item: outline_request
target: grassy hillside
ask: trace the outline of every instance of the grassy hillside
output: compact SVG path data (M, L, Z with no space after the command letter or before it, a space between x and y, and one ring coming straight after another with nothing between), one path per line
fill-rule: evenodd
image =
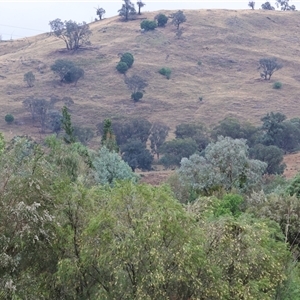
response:
M227 116L234 116L242 120L258 123L261 117L271 111L281 111L289 118L300 116L298 105L300 90L300 57L298 32L300 21L300 12L262 11L207 10L195 11L184 11L188 21L183 24L184 32L180 40L176 36L175 27L170 24L153 32L142 33L139 29L140 19L124 23L117 17L91 23L90 27L93 33L91 37L92 48L74 53L65 51L63 41L47 34L14 41L1 41L0 46L0 130L8 137L18 134L28 134L39 137L39 128L31 125L29 113L22 107L22 101L30 96L48 99L52 96L56 96L60 99L71 97L75 103L71 106L72 116L75 124L96 129L95 125L107 117L113 118L142 116L152 121L162 120L173 129L178 123L197 121L212 125ZM135 104L130 99L130 93L124 82L124 76L118 73L114 67L119 60L118 53L130 51L134 56L135 62L128 75L139 74L149 82L142 102ZM56 77L49 68L59 58L70 59L85 69L85 78L76 85L61 85ZM261 80L257 69L259 58L276 56L285 67L275 73L270 81ZM24 72L34 71L36 78L35 86L29 89L23 81ZM157 72L162 67L169 67L173 71L169 81ZM9 126L4 122L4 116L8 113L12 113L18 122ZM283 83L282 90L276 90L271 87L276 80ZM152 19L158 12L145 13L140 17ZM56 107L63 107L64 101L58 101ZM171 11L161 11L168 15ZM199 97L203 97L203 102L199 101Z

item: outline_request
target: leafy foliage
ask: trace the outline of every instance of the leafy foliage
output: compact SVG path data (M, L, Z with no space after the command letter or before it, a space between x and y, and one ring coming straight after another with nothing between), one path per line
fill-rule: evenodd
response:
M255 2L253 1L249 1L248 6L253 10L254 10L255 4Z
M55 61L55 63L51 66L51 70L59 76L61 82L69 83L73 83L77 84L78 80L84 76L84 71L83 69L78 67L71 61L62 59L59 59Z
M168 17L164 14L161 13L157 15L156 14L155 19L157 22L158 27L163 27L167 24L168 20Z
M183 157L188 157L197 151L198 147L196 142L190 138L186 138L188 139L174 139L170 141L164 143L160 148L160 152L165 155L160 159L160 161L164 166L168 168L171 167L179 166L180 162Z
M160 69L159 72L160 74L165 76L168 80L169 78L170 80L171 70L172 69L164 67Z
M126 143L121 145L121 151L123 160L128 163L128 165L132 168L133 172L136 168L138 168L142 170L151 170L152 160L153 162L153 157L148 149L146 149L146 146L142 141L138 140L131 139L126 142Z
M135 101L133 102L137 102L143 98L143 92L138 91L136 92L131 94L131 99Z
M289 5L289 0L276 0L276 6L281 8L282 11L295 11L296 9L295 5Z
M104 122L103 127L103 131L101 141L101 145L106 147L109 151L112 151L119 152L119 148L117 144L115 135L114 135L112 127L112 123L110 119L105 119Z
M274 82L273 87L275 89L281 89L282 87L282 83L280 82Z
M145 30L146 31L155 30L153 29L157 28L157 24L155 20L143 20L140 25L141 29Z
M141 77L137 75L134 75L130 77L125 77L125 80L124 80L127 86L132 92L131 98L136 102L140 100L143 96L143 92L145 87L148 85L146 81Z
M209 142L209 138L208 136L207 129L201 124L185 123L183 123L176 126L175 133L176 138L179 139L191 138L192 139L197 143L199 152L203 151L205 149Z
M136 11L133 3L129 0L123 0L124 2L120 10L118 10L120 16L126 21L135 17L136 13Z
M14 118L12 114L9 114L5 115L5 121L9 124L11 124L14 120Z
M67 50L77 50L85 45L89 43L89 39L91 32L89 29L89 25L84 22L80 23L71 20L62 22L61 19L56 19L49 22L49 24L53 33L57 38L62 39L65 43Z
M106 12L105 9L101 8L98 7L96 10L96 14L99 18L101 21L103 17Z
M162 123L156 122L152 125L150 132L150 138L149 136L150 142L150 146L152 154L156 154L157 155L157 159L159 159L160 149L160 148L163 144L164 143L170 129L169 127Z
M117 65L116 67L117 71L121 73L121 74L125 74L126 73L128 69L128 65L124 62L120 61Z
M95 170L95 178L96 182L103 185L108 184L112 185L118 180L131 180L136 181L137 177L132 171L130 167L127 163L123 161L119 154L113 151L111 151L104 146L99 150L98 155L94 158L93 162L93 166Z
M140 0L138 0L137 3L139 10L138 9L138 14L141 15L141 8L145 6L146 4Z
M114 122L113 125L113 130L116 135L116 140L119 146L127 143L128 139L139 140L145 145L149 137L152 124L148 120L144 119L129 119L131 120L126 120L122 122Z
M196 154L181 160L181 166L178 172L181 179L189 184L191 188L201 194L209 195L216 190L224 189L231 192L234 189L241 191L248 191L254 188L258 188L263 173L267 166L266 163L256 160L252 160L248 158L248 147L245 140L239 139L235 139L220 136L216 143L210 143L205 150L205 156L203 157Z
M32 71L25 73L24 76L24 81L27 83L28 87L33 87L34 85L35 80L35 76Z
M261 70L260 76L265 80L270 80L274 72L282 68L282 64L278 63L276 58L263 58L259 60L259 70Z
M65 132L64 139L64 141L68 144L74 143L76 140L74 134L74 127L72 126L71 117L66 106L65 105L62 109L62 127Z
M250 157L264 162L268 164L267 169L266 167L265 173L270 174L283 174L284 171L286 166L283 162L283 154L284 154L282 150L276 146L270 145L271 146L266 146L261 144L257 144L252 148L249 149Z
M183 11L180 10L175 13L172 13L170 16L171 20L172 18L171 25L172 23L175 27L176 25L176 29L179 30L180 23L181 24L185 22L186 22L186 17L183 12Z
M128 52L124 53L123 53L120 59L121 62L125 62L127 64L128 68L131 68L134 62L134 58L132 54Z
M271 5L269 1L265 2L265 3L261 5L261 8L264 10L275 10L275 8Z
M247 139L247 142L249 146L250 146L254 145L257 141L258 128L257 128L252 125L248 123L240 123L239 120L232 118L225 118L215 127L213 129L211 133L212 138L217 141L217 137L221 135L225 137L226 136L230 137L234 139Z
M44 99L28 98L27 99L23 101L23 106L29 111L30 111L32 118L33 121L37 120L39 123L41 130L42 134L45 131L47 118L49 109L53 107L51 102Z

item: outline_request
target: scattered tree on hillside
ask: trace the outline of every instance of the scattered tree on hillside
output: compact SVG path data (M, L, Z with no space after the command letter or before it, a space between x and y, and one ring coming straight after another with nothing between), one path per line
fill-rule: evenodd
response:
M27 99L23 101L23 106L29 111L30 111L32 118L33 121L38 121L41 128L41 132L43 133L46 127L47 116L48 112L49 109L53 107L51 102L44 99L30 98Z
M216 127L215 126L211 132L211 137L215 140L217 140L217 137L221 135L225 137L226 136L228 136L234 139L247 139L247 143L249 147L255 144L257 139L258 133L259 128L258 128L254 126L249 123L240 123L240 121L234 118L231 118L227 117L219 122L219 123Z
M279 148L276 146L272 145L268 146L260 144L256 144L253 148L250 148L250 157L264 162L267 163L267 167L265 171L266 174L283 174L284 171L286 166L283 162L283 156L284 152Z
M129 0L122 0L124 1L124 5L123 3L122 6L120 10L118 10L119 14L119 16L123 17L124 20L127 21L132 18L136 15L136 11L133 3Z
M71 61L63 59L59 59L55 61L55 63L51 66L51 70L59 76L61 82L69 83L73 83L77 84L78 80L84 76L84 70L78 67Z
M11 124L14 120L14 116L11 114L6 114L4 120L5 118L5 120L7 124Z
M57 134L58 134L61 129L62 125L62 116L60 112L53 110L48 113L48 118L47 127L53 132Z
M158 27L164 27L166 25L168 21L168 17L165 15L161 13L157 15L156 15L154 19L157 21Z
M253 10L254 10L255 4L255 2L253 1L249 1L248 6Z
M101 8L98 7L96 10L96 16L97 14L99 18L101 21L103 17L106 12L105 9Z
M139 101L143 96L144 89L147 85L147 82L141 77L137 75L134 75L130 77L125 77L125 80L124 80L127 86L131 91L132 93L131 98L135 101Z
M52 32L57 38L62 39L65 43L67 50L77 50L81 47L89 43L89 38L91 34L91 32L89 28L89 25L84 22L82 23L78 23L74 21L71 20L62 22L59 18L49 22Z
M126 52L122 54L120 60L120 62L123 62L127 64L128 68L131 68L134 62L134 58L132 54L130 52Z
M186 17L183 12L183 11L180 10L175 13L173 13L168 17L172 19L171 24L175 25L177 30L179 30L180 23L181 24L185 22L186 22Z
M280 7L282 11L295 11L296 9L295 5L289 5L289 0L276 0L276 5L278 9Z
M150 145L151 151L152 153L157 155L157 159L161 158L160 157L159 155L160 153L160 148L163 144L165 141L167 136L170 129L169 127L162 123L157 122L153 124L150 131L150 136L149 138L151 143Z
M34 85L35 80L35 76L32 71L25 73L24 76L24 81L27 83L28 87L33 87Z
M141 29L142 29L146 31L155 30L153 29L157 28L157 22L154 20L143 20L140 25Z
M129 139L126 144L121 145L121 151L123 160L128 163L128 164L132 169L134 172L136 168L138 168L142 170L151 170L151 166L153 161L153 157L150 152L146 147L146 144L142 142L139 140L133 139Z
M199 152L203 151L209 143L209 140L207 130L202 124L184 123L183 123L176 126L175 133L176 139L185 139L190 138L194 140L197 143Z
M261 8L264 10L274 10L276 9L272 6L271 6L270 2L266 1L268 2L265 2L265 3L261 5Z
M265 79L266 80L270 80L274 72L282 68L282 64L280 64L277 62L277 58L263 58L259 60L259 69L261 73L260 74L261 78Z
M138 9L139 7L138 12L138 14L141 15L141 8L145 6L146 4L140 0L138 2L137 0Z
M160 148L160 153L164 155L163 156L160 160L160 161L166 168L175 167L180 165L180 162L183 157L188 157L197 152L198 148L197 144L194 140L190 138L185 138L187 139L174 139L170 141L165 142Z

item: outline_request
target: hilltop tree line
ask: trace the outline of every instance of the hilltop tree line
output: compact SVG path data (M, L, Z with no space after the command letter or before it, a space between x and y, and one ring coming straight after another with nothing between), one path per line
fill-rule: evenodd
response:
M101 146L96 152L76 141L70 112L64 107L62 113L63 135L47 137L40 145L28 137L16 137L7 142L0 134L0 246L0 296L4 299L182 299L232 300L249 299L299 299L299 248L300 244L299 233L299 177L269 188L269 192L262 192L260 186L266 163L248 157L246 140L220 136L206 147L204 156L196 154L181 161L181 166L168 184L155 187L139 183L139 178L117 152L119 143L121 147L135 136L135 141L146 142L149 124L135 123L130 128L131 134L122 127L122 136L113 130L113 123L107 118L101 125ZM278 131L278 127L283 128L287 122L280 114L269 114L264 121L265 134L274 138ZM226 120L225 124L240 129L235 131L236 135L255 133L252 127ZM183 135L187 126L177 127L177 135ZM166 128L156 126L154 132L166 132ZM220 125L215 130L215 134L229 127ZM199 132L203 129L192 127Z
M289 4L289 0L276 0L275 4L277 8L279 8L283 11L295 11L296 9L295 5L291 5ZM261 8L265 10L275 10L275 7L271 5L272 4L268 1L261 5ZM255 6L255 1L249 1L248 6L251 7L252 10L254 10Z

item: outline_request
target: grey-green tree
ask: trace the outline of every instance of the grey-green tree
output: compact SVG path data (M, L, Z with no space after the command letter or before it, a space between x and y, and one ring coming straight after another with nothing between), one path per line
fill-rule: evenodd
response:
M281 64L277 62L277 58L263 58L259 60L259 64L260 76L265 80L270 80L274 72L282 68L283 67L282 64Z
M275 3L278 8L281 7L279 8L283 11L295 11L296 9L295 5L291 5L289 4L289 0L276 0L276 3Z
M35 80L35 76L32 71L25 73L24 76L24 81L27 83L28 87L33 87L34 85Z
M181 161L181 166L178 173L182 181L186 182L192 189L201 194L209 195L214 191L222 189L229 191L235 189L243 192L247 192L258 188L263 174L267 166L267 164L258 160L250 159L248 155L248 147L246 144L246 140L240 139L233 139L229 137L223 137L221 135L215 143L210 143L206 148L204 157L197 154L192 155L188 158L183 158Z
M253 10L254 10L255 4L255 2L253 1L249 1L248 6Z
M102 19L106 12L104 8L99 8L99 6L96 10L96 14L99 18L99 20L103 20Z
M266 2L261 5L261 8L264 10L275 10L275 8L271 5L269 1Z
M150 142L150 146L152 154L156 154L158 160L160 157L160 148L163 144L165 141L167 136L170 129L167 125L164 124L159 122L155 122L152 126L150 132L150 137L149 135Z
M118 10L119 16L120 16L126 21L135 17L136 13L136 11L133 3L129 0L123 0L124 2L120 10Z
M180 10L175 13L173 13L168 17L172 19L171 24L172 24L177 27L176 28L178 31L179 29L180 24L184 23L185 21L186 23L186 17L183 12L183 11Z
M138 1L137 2L138 10L138 14L141 15L141 8L145 6L146 4L140 0Z
M58 18L49 22L50 28L51 26L52 34L58 38L64 41L66 46L67 50L77 50L81 47L90 43L89 40L91 33L89 26L86 22L78 23L71 20L62 22L61 19Z

